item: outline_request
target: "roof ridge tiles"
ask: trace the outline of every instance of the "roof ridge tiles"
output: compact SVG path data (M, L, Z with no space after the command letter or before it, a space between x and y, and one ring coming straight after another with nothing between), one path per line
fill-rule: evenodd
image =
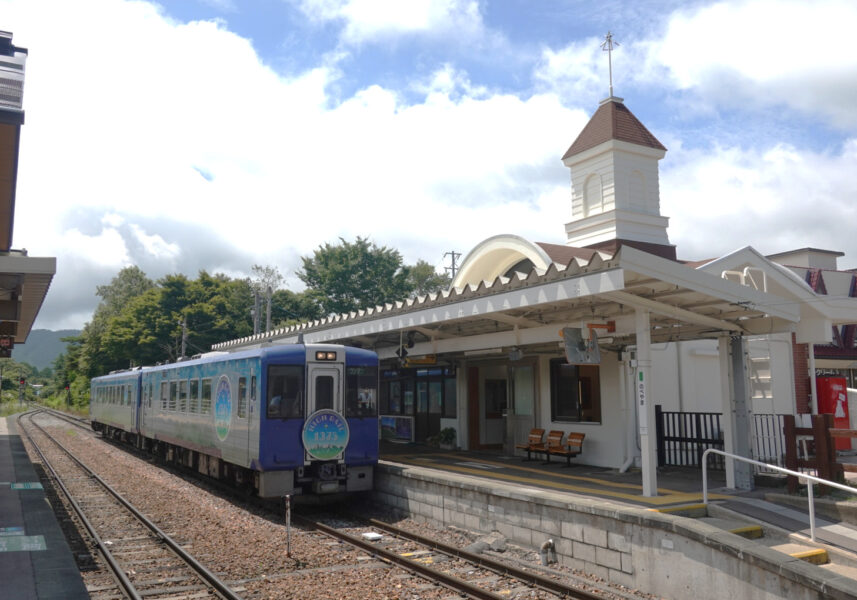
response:
M563 156L562 160L581 153L602 143L612 140L623 141L642 146L665 151L667 150L657 139L633 114L619 99L612 97L601 104Z

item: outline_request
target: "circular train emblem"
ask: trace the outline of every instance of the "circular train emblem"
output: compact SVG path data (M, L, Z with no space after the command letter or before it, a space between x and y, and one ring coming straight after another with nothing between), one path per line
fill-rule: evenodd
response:
M313 457L319 460L328 460L336 458L343 452L349 441L349 430L347 422L344 417L335 411L327 409L323 409L316 412L307 419L303 427L302 438L303 444L307 452Z
M231 389L228 377L223 374L218 383L215 392L214 412L216 435L223 442L228 435L230 427L232 410Z

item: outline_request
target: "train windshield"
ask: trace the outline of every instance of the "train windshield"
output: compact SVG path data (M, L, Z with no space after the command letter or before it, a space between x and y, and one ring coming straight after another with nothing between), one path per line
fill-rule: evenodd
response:
M299 365L284 366L280 365L271 365L268 369L266 407L267 418L272 419L302 418L304 413L304 367Z
M346 417L377 417L378 367L347 367L346 372Z

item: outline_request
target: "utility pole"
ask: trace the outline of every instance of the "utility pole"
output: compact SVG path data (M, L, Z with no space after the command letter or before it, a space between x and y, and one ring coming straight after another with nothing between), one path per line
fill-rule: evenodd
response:
M180 358L184 358L186 355L187 338L188 336L187 328L186 317L183 317L179 323L182 328L181 345L181 349Z
M267 303L266 314L266 324L265 333L269 332L271 328L271 319L272 299L272 295L273 291L271 286L268 286L266 292Z
M451 256L451 267L445 267L446 272L451 272L451 277L454 281L457 271L457 259L461 257L461 253L458 253L453 250L444 254L444 258Z
M258 291L254 289L254 308L250 310L253 317L253 331L254 335L258 334L260 329L260 295Z

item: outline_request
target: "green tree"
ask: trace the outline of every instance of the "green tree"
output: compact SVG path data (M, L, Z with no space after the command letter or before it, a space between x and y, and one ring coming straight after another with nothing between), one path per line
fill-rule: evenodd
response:
M96 310L96 313L108 318L120 313L128 301L155 287L155 283L137 266L131 266L121 269L108 285L97 286L96 295L102 299Z
M289 290L276 290L272 297L272 324L276 328L322 318L325 314L313 295L308 291L295 293Z
M185 275L168 275L158 282L158 286L132 300L120 314L112 320L109 330L105 335L105 354L112 363L123 367L153 363L167 360L172 361L180 357L184 334L187 354L207 352L214 343L252 334L249 316L251 301L250 284L245 280L233 280L223 275L211 275L202 270L196 280L189 280Z
M309 294L324 314L345 313L405 298L410 291L408 283L409 268L403 265L400 253L394 249L379 247L367 239L359 237L352 243L340 238L340 244L335 246L327 243L317 249L311 257L302 257L303 269L296 273L307 286Z
M436 293L449 288L451 283L451 279L447 273L438 274L432 265L421 259L409 268L408 283L412 296L419 296L431 293Z

